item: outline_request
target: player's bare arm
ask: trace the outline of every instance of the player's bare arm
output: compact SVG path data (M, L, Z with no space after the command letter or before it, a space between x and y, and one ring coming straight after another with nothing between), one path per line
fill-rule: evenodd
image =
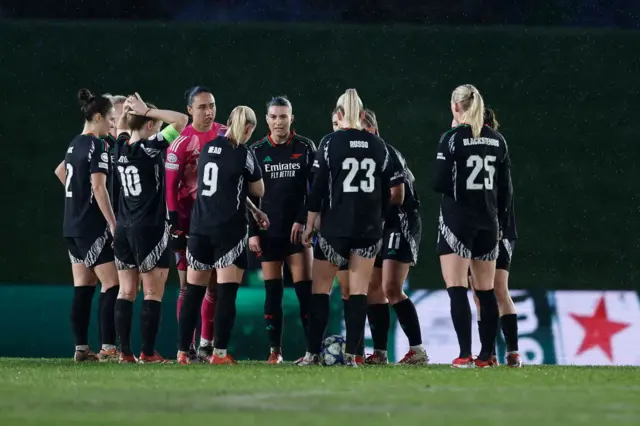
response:
M54 172L56 176L60 181L63 186L65 185L65 178L66 176L64 160L60 162L60 163L56 168Z
M188 117L184 114L175 111L149 108L141 99L137 92L135 97L130 97L124 105L129 105L132 114L139 115L162 121L170 125L179 133L185 128L188 122Z
M106 184L106 175L102 173L93 173L91 176L91 183L93 192L99 207L108 224L112 235L115 233L116 222Z

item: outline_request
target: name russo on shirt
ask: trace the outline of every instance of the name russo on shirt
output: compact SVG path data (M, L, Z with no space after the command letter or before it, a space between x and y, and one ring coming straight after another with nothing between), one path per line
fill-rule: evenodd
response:
M481 138L470 138L472 139L467 138L463 139L463 145L465 146L478 145L488 145L498 147L499 145L499 141L495 139L483 137L479 137Z

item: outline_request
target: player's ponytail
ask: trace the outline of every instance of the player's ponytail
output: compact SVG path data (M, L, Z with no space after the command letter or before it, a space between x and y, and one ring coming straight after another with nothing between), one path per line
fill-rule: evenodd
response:
M375 129L375 133L378 137L380 135L379 130L377 119L375 112L369 109L365 109L365 113L364 117L362 121L362 126L365 128L373 128Z
M349 128L358 129L362 129L361 120L364 112L363 103L355 89L348 89L345 93L341 95L337 102L337 107L342 107L344 114L343 122L346 122Z
M246 143L248 138L247 133L248 127L255 127L257 123L255 112L249 106L237 106L232 111L228 119L227 124L228 128L224 136L228 138L236 145Z
M104 118L113 106L111 100L104 96L96 96L88 89L84 88L79 90L77 95L84 118L87 121L92 121L96 114L101 114Z
M484 120L484 125L486 125L490 127L495 130L498 130L499 126L495 113L491 108L485 107Z
M461 122L471 126L473 137L479 137L484 121L484 102L482 97L478 90L473 85L467 84L457 87L453 92L451 98L451 103L461 104L462 112Z

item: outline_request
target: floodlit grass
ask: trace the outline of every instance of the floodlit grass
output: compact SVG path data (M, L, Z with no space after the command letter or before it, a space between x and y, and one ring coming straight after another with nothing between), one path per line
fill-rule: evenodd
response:
M640 368L528 366L521 370L507 368L455 370L447 366L409 367L394 366L366 368L271 366L260 363L244 363L237 366L211 366L86 364L78 365L66 360L0 359L0 425L126 425L216 425L220 426L273 425L373 426L378 425L518 425L640 425Z

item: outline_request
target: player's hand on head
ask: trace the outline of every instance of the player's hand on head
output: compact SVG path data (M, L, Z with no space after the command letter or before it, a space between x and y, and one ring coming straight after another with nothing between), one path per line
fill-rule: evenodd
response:
M249 238L248 242L249 250L257 254L261 254L260 240L258 236L253 236Z
M129 104L130 113L137 115L145 115L149 109L136 92L135 96L130 96L125 103Z
M301 242L302 235L304 231L304 225L303 225L299 223L295 222L292 226L290 237L290 239L291 243L298 244Z

